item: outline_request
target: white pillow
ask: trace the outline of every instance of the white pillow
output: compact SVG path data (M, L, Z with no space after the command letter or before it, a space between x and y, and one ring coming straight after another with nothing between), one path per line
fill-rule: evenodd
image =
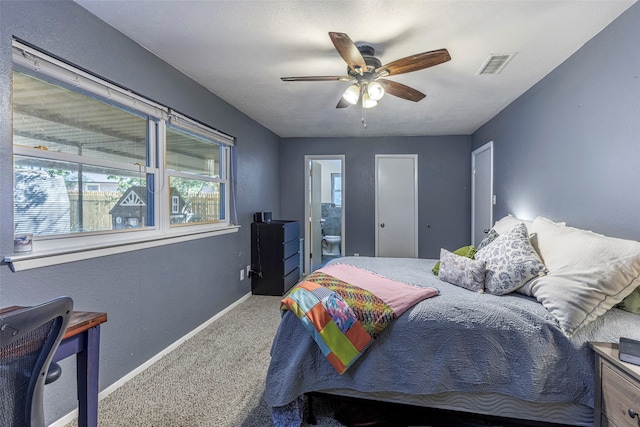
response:
M493 228L498 234L503 234L510 230L517 225L521 223L525 223L528 231L532 222L519 219L514 216L510 214L498 220L494 225Z
M493 229L501 235L520 223L524 223L531 240L533 233L532 229L533 221L529 220L520 219L510 214L497 221L494 225ZM566 222L556 222L556 224L561 225L566 225ZM534 248L535 250L535 243Z
M528 284L532 295L557 319L564 333L570 335L598 317L620 302L640 285L640 242L604 236L588 231L560 225L538 216L534 221L532 229L537 235L537 246L542 259L549 271L548 275L534 279Z
M483 292L485 276L485 262L473 259L450 252L441 247L440 258L440 267L438 276L441 280L467 289L476 292Z
M529 240L525 224L519 223L517 225L505 233L500 235L492 242L475 254L475 259L487 262L486 263L485 292L496 295L503 295L514 291L522 286L533 277L546 272L545 267Z

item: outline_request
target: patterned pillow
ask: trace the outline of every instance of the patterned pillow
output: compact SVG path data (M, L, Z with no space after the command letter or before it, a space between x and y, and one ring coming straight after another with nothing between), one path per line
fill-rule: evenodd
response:
M470 245L469 246L465 246L457 249L453 252L454 254L462 256L473 259L475 254L477 250L474 246ZM437 276L439 273L440 265L441 261L438 261L434 266L432 269L433 274Z
M481 241L476 249L478 251L482 249L494 241L499 235L498 233L495 229L491 229L482 241Z
M440 258L441 262L439 276L440 280L477 292L483 292L484 288L485 272L485 262L476 260L450 252L445 249L441 249Z
M476 253L475 258L486 262L485 292L496 295L503 295L511 292L523 286L526 282L540 274L546 274L547 270L529 240L525 224L520 223L505 233L498 236L492 243Z

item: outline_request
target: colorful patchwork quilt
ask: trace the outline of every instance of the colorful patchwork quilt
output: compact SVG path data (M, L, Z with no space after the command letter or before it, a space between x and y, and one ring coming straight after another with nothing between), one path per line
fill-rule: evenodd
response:
M281 313L290 310L300 319L305 328L312 336L326 358L341 375L358 359L388 325L410 307L422 300L439 294L436 288L426 288L400 282L351 265L336 263L315 271L292 289L281 302Z

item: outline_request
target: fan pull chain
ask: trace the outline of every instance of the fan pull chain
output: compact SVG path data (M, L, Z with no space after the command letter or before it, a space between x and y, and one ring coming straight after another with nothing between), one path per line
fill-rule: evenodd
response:
M362 108L362 115L361 122L363 126L363 127L366 131L367 124L366 123L366 110L363 106Z

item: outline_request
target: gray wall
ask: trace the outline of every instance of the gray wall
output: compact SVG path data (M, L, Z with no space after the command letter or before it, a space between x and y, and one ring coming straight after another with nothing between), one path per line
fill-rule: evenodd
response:
M60 295L72 296L78 310L107 312L109 319L102 329L100 388L105 388L250 291L250 281L239 281L239 270L250 263L250 232L251 212L267 209L279 215L279 178L278 137L127 38L70 1L4 1L0 1L0 205L11 206L12 197L11 79L11 40L14 36L99 75L217 128L237 138L237 212L242 229L238 233L12 274L7 265L0 265L0 306L35 304ZM52 422L75 408L74 361L63 362L64 375L60 380L46 388L46 419ZM13 225L10 212L3 208L0 212L0 252L4 254L12 253Z
M636 3L610 25L546 77L473 135L473 148L478 147L490 140L494 141L496 207L494 213L496 219L508 213L530 218L541 215L579 227L618 237L640 240L640 3Z
M470 243L470 173L471 139L468 135L439 137L319 138L283 138L280 146L281 164L281 211L284 217L304 222L304 186L305 174L304 155L345 154L345 174L343 178L345 219L345 249L347 256L357 252L362 256L373 256L375 252L375 154L419 154L419 258L437 258L441 247L454 249ZM354 122L354 127L361 124Z

